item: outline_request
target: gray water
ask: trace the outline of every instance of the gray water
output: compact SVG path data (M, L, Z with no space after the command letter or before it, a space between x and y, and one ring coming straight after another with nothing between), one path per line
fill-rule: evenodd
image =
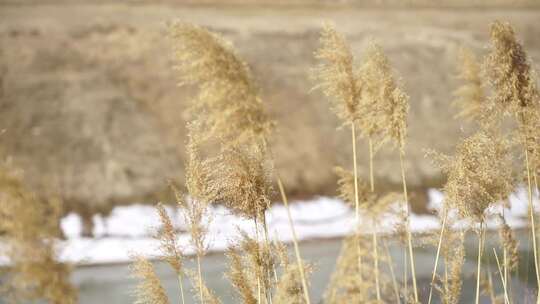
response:
M136 281L130 277L129 265L121 264L117 265L108 265L81 267L77 268L73 276L73 281L80 289L80 304L108 303L126 304L135 302L132 294ZM306 242L301 244L301 251L304 258L314 264L315 268L311 276L311 293L315 303L320 303L326 286L328 283L341 247L341 239L323 240ZM518 276L513 278L511 286L514 294L514 303L534 303L533 285L534 277L534 268L532 256L526 248L528 243L527 233L519 233L521 262ZM204 258L203 271L207 284L225 304L236 303L230 284L224 277L226 270L226 257L221 253L213 253ZM426 303L429 292L429 286L435 255L435 250L432 246L425 248L415 248L416 270L421 301ZM477 242L476 236L471 234L466 238L467 258L464 267L465 278L462 289L463 293L461 303L474 303ZM171 303L179 303L179 290L177 278L165 263L155 262L156 270L169 296ZM499 245L495 234L490 234L487 239L483 267L490 267L494 274L493 281L497 289L501 288L492 248ZM402 249L393 241L389 241L390 250L396 273L402 273L404 264ZM185 266L193 269L194 265L192 261L188 261ZM483 296L482 303L489 303L489 297ZM185 281L184 286L190 287L189 282ZM439 303L437 296L432 303ZM186 303L195 303L191 299Z

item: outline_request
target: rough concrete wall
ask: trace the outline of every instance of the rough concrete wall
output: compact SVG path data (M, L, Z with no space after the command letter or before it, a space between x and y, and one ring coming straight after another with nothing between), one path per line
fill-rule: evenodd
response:
M512 21L532 58L540 59L539 23L540 12L532 10L457 11L453 10L375 10L296 8L291 9L244 7L222 8L155 5L135 6L120 5L6 6L0 8L0 35L3 93L0 108L0 130L6 130L0 138L1 147L12 163L24 169L27 181L38 191L52 187L58 190L73 208L88 212L107 209L114 203L155 200L163 193L167 179L183 182L184 110L193 93L190 89L177 87L164 22L177 18L207 26L231 40L252 68L267 107L279 125L274 140L278 168L290 193L299 196L330 193L334 190L335 177L331 170L334 165L351 165L350 135L347 129L337 129L339 122L328 109L328 104L318 91L313 93L308 71L316 64L312 54L318 45L318 31L323 20L333 20L346 35L359 59L368 40L373 37L381 44L401 77L411 98L407 152L408 181L413 189L436 185L441 181L438 173L424 157L424 148L431 148L446 152L452 150L464 124L452 119L456 111L449 105L457 83L455 78L456 56L459 46L467 46L482 54L487 43L489 23L497 18ZM393 188L399 185L398 157L395 151L383 150L377 155L375 167L378 187ZM367 173L367 146L361 142L359 150L361 174Z

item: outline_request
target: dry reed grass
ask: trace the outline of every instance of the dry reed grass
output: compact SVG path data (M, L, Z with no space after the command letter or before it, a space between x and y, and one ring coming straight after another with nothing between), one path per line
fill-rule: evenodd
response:
M169 301L165 291L157 275L151 262L143 257L139 256L136 256L131 268L133 277L140 280L134 292L136 298L135 304L168 304Z
M14 303L42 300L56 304L69 304L77 302L77 290L69 280L71 269L69 265L59 262L56 239L61 235L58 224L62 214L62 204L58 199L42 200L38 199L22 182L19 177L13 175L2 165L0 172L0 230L4 232L3 243L0 254L9 260L10 266L7 272L8 284L0 287L0 292L5 298Z
M182 84L197 86L198 94L190 107L189 140L187 144L186 194L173 187L178 203L182 208L197 260L197 271L184 269L184 255L172 222L163 206L156 206L162 225L157 234L163 259L176 273L184 302L182 279L185 275L192 283L199 303L216 304L221 302L205 284L201 269L208 245L207 232L210 219L206 213L210 204L222 203L236 213L255 222L256 239L240 231L240 237L228 250L230 280L241 302L247 304L292 304L309 303L307 274L311 268L302 261L295 238L296 263L291 263L283 244L269 242L265 212L269 205L272 191L273 161L268 141L273 124L265 112L246 63L240 59L230 44L204 28L184 23L175 23L169 28L175 44L175 57ZM409 218L407 186L403 161L407 131L408 98L381 47L374 43L369 44L361 65L357 65L345 37L326 24L321 33L321 46L314 56L323 62L315 69L314 78L331 103L332 110L351 129L353 154L353 172L337 167L339 197L355 208L357 223L356 233L346 238L325 296L325 304L393 302L419 303ZM484 250L486 213L492 206L506 200L516 185L516 177L512 170L511 140L501 133L499 125L503 115L516 117L520 142L524 149L536 267L538 271L534 215L532 207L532 183L540 167L539 128L540 108L535 76L525 52L508 23L495 22L491 29L492 48L482 67L472 53L463 50L459 77L465 82L455 93L455 104L462 109L458 116L479 122L480 130L460 141L453 156L436 154L437 164L447 176L441 229L434 241L437 245L437 256L433 272L432 287L439 292L441 303L456 304L460 302L463 278L462 268L465 259L464 240L465 231L454 230L446 215L454 210L463 218L477 224L478 242L476 289L476 304L479 300L481 286L494 303L502 302L501 297L495 293L491 269L481 269ZM13 289L27 299L43 298L53 303L75 303L77 294L67 280L70 268L57 262L53 238L58 234L59 205L56 201L41 203L16 180L1 172L0 184L4 189L0 198L2 217L7 219L0 226L10 240L7 253L13 265ZM392 202L404 201L400 226L406 249L403 291L399 292L390 254L379 255L377 223L391 211ZM399 148L403 194L382 195L374 191L373 155L388 142ZM132 268L133 276L141 281L135 291L136 303L165 304L169 301L151 262L137 255ZM503 264L494 251L504 289L504 302L509 303L508 274L518 266L518 246L512 231L501 214L500 234ZM370 167L370 183L358 179L356 156L356 130L369 141ZM360 209L372 220L372 240L361 237ZM207 144L220 146L219 153L205 150ZM413 283L412 293L407 286L409 266ZM287 200L279 176L277 180L285 205ZM486 94L483 74L488 75L490 91ZM444 261L443 274L438 273L439 255ZM258 238L262 223L265 241ZM390 275L382 270L381 263L389 267ZM294 226L287 209L292 232L294 236ZM43 221L48 217L55 221Z

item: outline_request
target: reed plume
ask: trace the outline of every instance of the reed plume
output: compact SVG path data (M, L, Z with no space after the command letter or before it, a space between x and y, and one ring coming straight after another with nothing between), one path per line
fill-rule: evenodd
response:
M69 265L59 262L57 248L57 238L61 235L58 224L62 214L62 203L56 199L42 200L24 186L20 178L8 172L3 166L0 171L0 231L3 231L5 245L0 250L0 255L4 256L11 263L6 276L8 283L0 288L0 292L5 293L5 297L17 303L28 301L44 300L50 303L59 304L69 304L77 302L77 290L69 281L71 270Z
M522 45L517 39L513 28L507 23L496 21L491 26L491 50L486 59L485 66L489 76L489 81L493 91L492 101L500 108L502 113L515 117L518 125L519 136L524 152L524 159L528 189L529 213L531 227L537 284L540 284L540 272L532 195L533 181L536 177L532 159L538 158L539 146L538 130L540 113L540 98L537 87L537 79ZM536 299L540 302L540 295Z
M249 276L244 267L241 254L237 247L232 246L228 249L226 254L229 260L229 271L227 275L228 278L231 282L235 290L240 297L241 303L248 304L258 304L256 293L256 286L254 286L253 281L249 280L248 276Z
M227 276L242 300L242 303L250 304L251 303L260 303L264 297L270 304L271 292L274 282L269 274L274 274L279 262L283 254L283 250L279 244L260 242L250 237L244 232L240 232L241 238L237 245L231 245L227 251L227 255L229 259L230 270Z
M253 221L255 226L257 239L255 243L259 242L259 227L261 223L263 224L265 249L270 246L268 238L268 231L265 218L265 212L270 205L270 197L272 189L271 180L271 170L269 164L261 150L247 147L237 147L223 150L214 168L213 183L218 194L217 199L234 212ZM259 282L259 288L260 292L268 297L271 296L268 283L270 275L275 271L270 268L255 268L265 270L262 272L256 271L257 276L255 281Z
M380 281L382 288L382 293L381 300L374 299L375 293L376 282L370 279L375 270L375 265L372 244L369 240L358 235L352 235L343 240L343 244L333 273L324 295L324 303L334 304L349 303L382 303L390 302L390 298L385 295L385 286L389 285L388 278L381 276ZM368 262L362 265L363 271L359 274L358 254L362 255L361 259ZM390 263L390 261L380 257L378 261Z
M356 126L360 117L359 113L361 90L361 79L359 76L359 69L355 65L354 58L351 50L344 36L337 32L331 24L325 23L321 32L320 42L321 46L315 53L315 58L321 61L319 65L313 72L313 79L318 82L316 88L321 89L325 96L330 100L331 108L334 112L343 122L343 124L349 124L351 128L351 137L353 152L353 160L355 188L355 201L356 219L359 220L359 204L357 178L356 145Z
M304 304L306 303L303 292L302 278L298 275L302 272L297 269L298 265L296 264L288 264L283 271L283 273L277 284L275 293L273 299L273 303L278 304ZM309 273L308 269L304 269L302 273Z
M175 187L171 185L176 197L177 202L183 210L184 218L191 236L190 240L192 245L196 252L197 268L198 279L196 285L199 289L199 298L204 304L205 294L201 265L201 261L207 250L207 245L206 238L209 224L211 220L207 213L210 204L216 200L216 194L211 182L211 166L213 159L201 159L198 148L199 143L198 138L191 133L187 144L188 156L188 161L186 165L186 187L189 193L189 197L183 194Z
M353 208L355 208L355 180L354 173L341 167L335 167L334 171L338 177L337 186L338 184L338 197L348 204ZM368 203L374 201L376 196L370 189L370 185L365 181L359 178L358 177L356 183L358 186L358 192L359 208L361 209L365 208Z
M522 45L517 40L513 28L507 23L496 21L491 26L490 39L491 37L491 48L490 52L486 58L485 64L489 82L493 90L493 95L491 97L497 105L502 108L505 114L513 115L521 112L527 108L537 106L538 102L538 92L536 84L536 80L526 53Z
M342 120L344 125L350 125L353 160L353 173L354 191L355 213L357 231L359 234L360 210L356 144L357 137L356 132L358 121L360 117L359 113L361 92L362 92L361 78L359 75L359 70L354 61L354 57L350 48L344 36L339 33L331 24L327 23L323 27L320 38L320 47L315 53L315 58L321 61L318 67L314 69L312 76L314 80L318 82L316 88L321 89L324 95L330 100L331 108L338 117ZM363 270L360 252L357 253L359 275L361 280Z
M157 275L151 262L141 256L135 256L134 261L131 267L132 275L135 278L139 280L139 282L134 291L136 298L135 304L168 304L169 301L165 291Z
M243 147L237 147L223 151L218 161L214 167L212 179L217 193L217 199L234 212L241 216L257 221L260 220L264 221L265 212L270 205L270 197L273 191L271 182L272 170L271 165L265 157L264 152L257 148Z
M161 224L161 227L155 237L160 241L160 249L162 256L162 260L168 263L174 270L178 278L181 296L181 300L182 304L185 304L185 299L183 283L184 272L183 267L183 262L184 256L178 243L176 233L172 221L163 205L160 202L156 207Z
M506 199L514 188L514 180L512 174L512 160L509 151L510 145L508 140L496 134L484 131L479 131L471 136L460 141L453 156L440 155L438 161L442 170L447 176L447 182L443 189L448 206L457 210L461 217L470 219L478 223L484 220L485 210L492 205Z
M505 271L512 271L517 269L519 262L519 253L518 242L512 230L504 218L505 217L500 216L499 238L500 240L501 246L505 251L508 256L504 265Z
M359 75L359 69L355 66L354 57L350 48L344 36L338 32L331 23L325 23L321 32L320 41L321 47L315 52L315 58L321 61L320 65L315 69L312 75L314 80L318 82L316 88L321 90L331 103L331 108L334 112L345 124L354 123L360 118L359 113L359 105L361 90L361 79Z
M401 85L395 78L393 74L393 70L388 59L379 45L371 41L366 51L364 57L364 62L361 67L361 71L363 87L360 104L359 113L361 116L359 128L365 137L374 141L376 147L377 147L388 141L393 141L400 149L404 148L407 129L408 99L410 98L405 94Z
M204 28L187 23L177 22L170 25L170 33L174 46L174 55L181 85L195 85L198 89L198 96L193 101L190 111L195 118L201 122L201 127L204 131L201 135L206 139L210 138L221 139L222 144L227 145L263 140L267 138L273 124L264 110L256 87L253 83L251 73L247 64L241 60L230 43L220 36L211 32Z
M391 193L384 195L379 195L372 191L367 183L361 180L357 180L359 191L358 190L359 201L359 208L364 211L371 221L372 225L373 256L375 285L377 292L377 299L381 301L381 296L379 280L379 260L377 234L377 223L389 211L391 205L400 199L400 194ZM354 195L354 174L340 167L336 167L334 172L339 176L338 183L338 191L339 197L349 204L353 205Z
M483 251L485 211L494 204L506 200L514 187L514 182L512 174L512 160L509 151L509 145L508 141L495 133L481 130L469 137L462 140L457 146L455 155L451 157L439 156L439 164L447 177L447 182L444 188L445 197L448 207L456 209L461 217L469 219L479 225L478 261L476 303L479 301L481 266L481 258Z
M456 231L449 229L445 234L445 239L441 246L441 255L444 260L444 274L436 276L435 288L439 291L442 304L458 304L460 299L462 287L462 269L465 258L464 241L465 231Z
M210 290L203 279L201 279L200 273L198 274L194 272L190 271L187 273L190 278L192 282L194 282L195 291L200 291L196 294L198 295L198 299L200 303L215 304L221 304L220 299L214 294L212 290Z
M497 263L500 269L499 270L504 289L504 293L505 299L509 300L511 296L509 288L510 283L509 278L509 273L510 273L518 268L519 260L519 253L518 242L512 230L506 221L503 215L499 215L500 222L499 231L499 238L503 251L502 262L500 263L495 251L495 256L497 260Z
M222 149L227 156L224 165L239 165L238 159L249 160L251 155L241 156L232 162L230 151L256 148L260 150L270 163L271 159L266 153L269 135L274 124L267 115L247 64L237 55L232 46L221 37L203 28L193 25L179 22L171 25L171 34L175 44L175 55L177 67L181 74L181 84L197 85L199 91L198 98L194 101L190 111L198 122L198 132L201 142L212 139L219 141ZM234 205L235 210L246 215L256 212L263 224L265 235L265 241L268 242L268 235L264 213L268 202L259 198L254 202L249 202L249 206L245 206L246 201L242 199L242 205ZM276 173L280 191L285 205L288 211L288 206L285 192L278 174ZM293 240L300 270L302 271L301 260L296 237ZM219 179L223 183L218 186L222 189L232 190L231 186L227 181ZM233 191L229 191L226 198L239 198ZM289 215L290 226L295 237L293 222ZM303 291L309 303L309 296L307 288ZM235 189L239 192L247 189ZM249 211L243 207L249 207ZM236 185L243 187L247 185ZM257 187L265 185L254 185Z
M459 72L457 76L463 83L459 88L455 90L453 95L456 96L452 103L461 110L455 117L482 123L488 123L498 120L488 119L492 116L486 113L494 111L493 107L489 106L484 90L484 84L482 72L482 67L475 55L470 49L465 48L461 48L459 52Z
M404 199L405 219L405 229L407 236L407 244L413 283L414 298L418 303L414 257L412 245L412 238L409 227L409 206L404 164L405 142L407 131L407 116L409 108L408 102L409 98L405 93L400 82L396 80L390 63L380 46L372 41L367 48L361 71L363 87L360 104L359 114L363 117L360 121L360 129L363 136L369 140L370 180L371 190L374 191L373 163L374 154L385 142L390 142L399 148L399 152Z

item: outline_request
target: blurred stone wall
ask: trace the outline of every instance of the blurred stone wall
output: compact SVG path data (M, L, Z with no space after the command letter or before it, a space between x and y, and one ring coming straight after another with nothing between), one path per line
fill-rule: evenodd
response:
M458 137L470 127L453 117L457 111L451 107L452 92L458 84L455 78L458 48L462 46L470 47L480 55L486 51L489 23L496 19L511 20L530 55L539 62L540 56L540 14L537 10L499 9L475 10L410 9L398 10L343 8L231 6L227 7L167 5L75 5L4 5L0 7L0 99L0 146L10 164L23 170L27 183L40 194L55 189L66 201L70 209L89 214L96 211L107 212L113 204L154 201L167 197L166 184L169 178L182 185L185 135L184 109L193 94L191 89L177 87L165 25L168 20L180 19L206 26L222 34L233 43L252 68L267 108L279 125L274 142L278 168L291 195L298 197L333 193L336 180L331 168L336 165L351 166L350 135L348 128L338 129L340 123L328 109L328 102L313 87L309 74L315 63L313 53L318 46L318 33L323 20L332 20L346 36L360 61L366 42L372 38L382 45L411 97L407 151L407 175L411 188L418 189L440 185L441 178L424 155L424 149L430 148L445 152L451 151ZM385 148L377 155L375 167L378 188L398 188L400 180L398 154ZM359 142L360 172L365 176L367 171L367 145Z

